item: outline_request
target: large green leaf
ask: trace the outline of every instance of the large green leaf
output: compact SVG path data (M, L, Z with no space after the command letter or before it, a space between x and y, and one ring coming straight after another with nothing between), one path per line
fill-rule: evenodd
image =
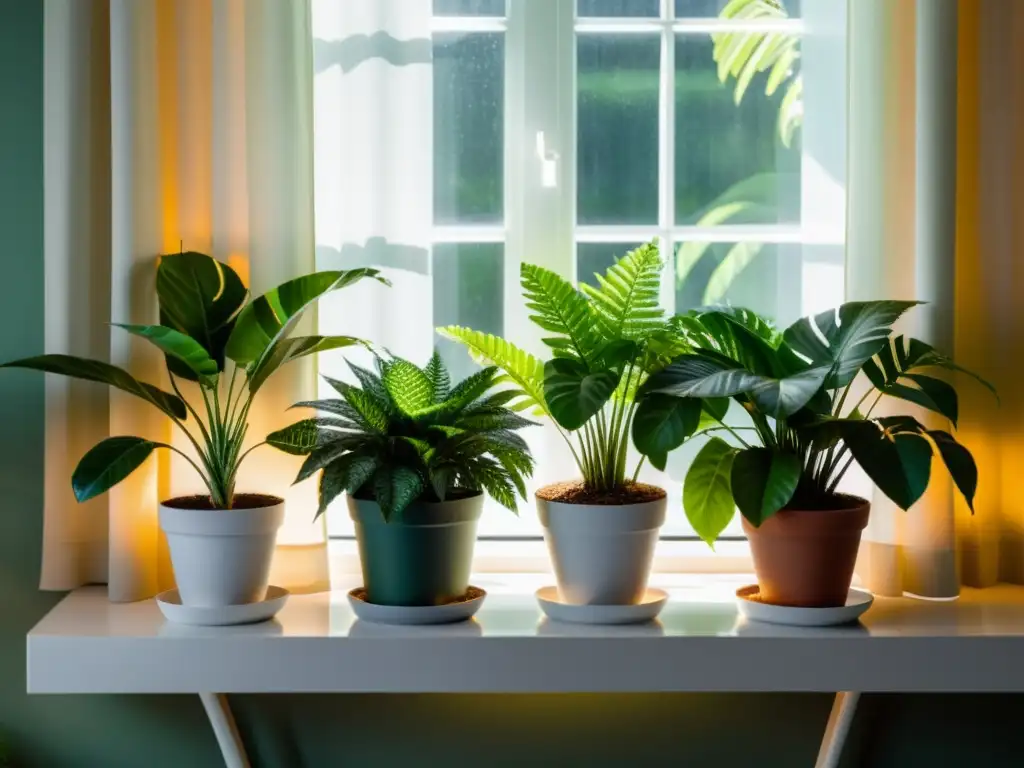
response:
M307 455L316 449L322 447L334 437L339 434L338 430L350 430L357 429L359 425L349 420L326 417L316 417L302 420L269 434L266 439L267 444L284 452L295 455Z
M662 394L653 394L641 399L633 419L632 434L634 445L641 454L648 456L666 454L677 448L697 430L701 416L703 403L700 399L680 398Z
M330 271L318 272L291 280L256 298L239 313L226 347L226 355L237 363L259 370L264 361L273 355L275 346L288 336L307 308L317 299L326 293L346 287L366 278L389 284L376 270L367 267L345 271Z
M250 371L248 387L251 394L259 390L271 375L282 366L298 358L325 351L357 345L366 346L366 341L350 336L323 336L315 335L286 338L274 345L270 354L261 359Z
M467 347L473 359L482 364L492 364L499 367L508 378L508 383L513 384L519 397L510 406L517 410L532 408L550 416L551 415L544 398L544 363L534 356L499 337L459 326L449 326L436 329L440 335L460 343Z
M586 365L580 361L567 358L556 358L545 364L544 397L556 422L567 430L578 430L592 417L599 412L615 392L620 376L618 372L610 370L589 371Z
M240 278L230 267L204 254L192 252L162 256L157 267L156 286L160 310L160 323L175 329L199 342L217 364L219 370L223 370L225 358L224 351L236 317L246 300L248 293ZM195 381L194 371L171 355L168 359L168 367L176 374Z
M699 313L697 320L705 332L701 340L703 346L707 346L731 359L750 372L770 377L778 376L782 371L782 364L777 359L777 352L768 339L762 335L763 331L758 325L756 331L744 324L744 317L727 310L715 310ZM755 322L748 317L748 322Z
M958 420L958 397L954 388L944 381L920 374L905 374L905 378L910 380L917 386L910 386L897 382L884 387L881 391L886 395L914 403L939 414L950 420L955 427Z
M924 431L913 419L896 417L890 420L879 419L879 423L859 420L837 420L833 426L840 428L843 441L857 462L880 490L902 509L909 509L925 491L929 482L932 454L931 444L920 434Z
M119 483L144 463L156 447L168 447L163 444L132 436L118 436L105 439L88 451L79 462L72 476L72 486L76 499L80 502L84 502L107 491Z
M102 362L60 354L49 354L29 358L25 358L0 365L0 367L14 367L32 369L106 384L122 390L150 402L165 413L181 420L187 419L187 412L184 402L175 395L139 381L122 369Z
M966 447L957 442L953 436L947 432L939 430L932 430L927 432L928 436L933 440L954 482L964 497L972 513L974 512L974 500L978 483L978 472L976 464L971 454Z
M785 330L784 339L790 349L810 361L812 366L827 365L830 369L825 381L826 388L832 389L846 386L870 358L881 351L886 346L894 323L904 312L920 303L915 301L889 301L849 302L834 310L830 310L811 317L802 318Z
M208 380L216 376L220 369L217 363L200 343L191 337L172 328L159 325L141 325L113 324L128 331L128 332L146 339L164 352L166 356L179 360L183 364L194 374L193 380L197 378Z
M629 252L609 268L604 275L597 274L598 288L587 284L581 284L581 289L591 301L608 340L634 340L643 339L662 326L664 311L660 305L660 278L663 264L656 239Z
M332 501L343 492L354 494L362 488L372 477L377 467L377 462L373 457L350 453L327 465L321 473L318 488L319 505L314 520L324 513Z
M418 498L425 488L423 478L416 472L404 466L386 467L380 466L375 474L373 489L375 500L380 507L384 518L387 522L395 515L399 515L406 507Z
M397 359L387 364L382 378L384 385L392 399L402 413L409 415L415 415L433 405L434 383L421 369L407 360Z
M750 523L757 527L790 502L799 482L802 468L800 459L795 454L756 447L740 451L736 456L732 466L731 479L732 495L741 512Z
M731 488L731 471L738 450L719 438L711 438L696 456L685 478L683 492L683 506L687 518L699 536L711 546L730 521L736 511Z
M530 319L543 330L556 334L554 338L545 338L544 342L553 349L557 356L574 356L584 361L591 362L601 349L603 338L598 328L595 314L586 298L568 281L551 271L538 266L524 263L521 267L521 281L527 309L531 310Z

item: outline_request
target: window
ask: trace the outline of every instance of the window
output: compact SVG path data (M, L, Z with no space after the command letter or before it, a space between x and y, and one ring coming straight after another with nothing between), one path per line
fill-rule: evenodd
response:
M436 344L458 377L476 369L463 348L429 334L434 325L459 324L505 335L540 354L540 338L527 319L519 292L518 267L525 259L585 282L630 248L657 235L666 261L664 304L672 312L723 301L752 307L786 325L801 315L839 304L843 298L845 191L845 2L841 0L755 0L739 18L726 18L728 0L318 0L314 3L316 200L318 265L323 268L369 264L387 269L395 287L387 291L369 287L321 304L320 323L326 332L359 334L422 364ZM700 442L694 440L671 458L667 478L651 471L647 478L670 491L670 513L663 534L671 538L693 537L681 508L682 477ZM529 436L539 463L535 486L575 475L574 466L549 428L534 428ZM517 517L494 505L481 520L481 536L528 538L541 535L531 501ZM352 534L343 504L328 513L331 536ZM342 354L321 355L322 372L345 377ZM742 536L738 521L725 535Z

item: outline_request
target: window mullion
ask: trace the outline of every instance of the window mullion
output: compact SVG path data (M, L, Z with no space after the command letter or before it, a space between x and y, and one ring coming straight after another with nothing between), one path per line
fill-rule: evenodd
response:
M659 87L659 233L662 257L666 264L661 286L661 304L672 314L675 309L675 269L673 228L675 224L675 53L674 34L671 22L674 17L674 0L662 0L661 15L668 23L662 28Z

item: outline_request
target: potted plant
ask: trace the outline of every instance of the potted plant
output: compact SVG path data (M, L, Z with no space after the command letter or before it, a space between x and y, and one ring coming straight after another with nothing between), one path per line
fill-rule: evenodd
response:
M343 491L347 493L348 508L356 529L367 602L383 606L436 606L458 601L467 595L478 518L482 512L485 492L503 506L516 511L516 493L525 498L524 479L531 474L534 464L525 442L515 431L533 423L504 406L512 394L494 389L500 378L495 367L480 370L452 388L447 370L436 351L424 369L402 358L377 358L376 372L349 364L360 386L327 378L341 398L298 404L317 409L326 415L301 421L269 436L268 443L285 451L306 456L296 483L320 471L318 516Z
M636 481L645 456L659 469L664 469L667 455L698 428L702 411L701 400L651 396L637 403L636 387L687 348L684 338L665 318L659 303L662 264L656 239L630 252L597 278L598 286L582 285L580 291L556 273L527 263L521 266L521 282L532 321L546 333L543 343L551 349L552 358L544 362L499 337L456 326L439 329L442 334L467 346L473 356L501 367L516 390L518 408L534 408L550 417L572 452L582 479L554 484L537 490L538 512L553 561L561 599L575 605L629 605L638 603L644 594L659 529L665 519L666 495L664 489ZM630 434L643 455L630 473L627 465Z
M202 478L207 494L164 500L159 507L160 526L167 535L172 564L182 604L200 607L219 607L263 600L276 533L283 519L284 503L280 497L257 493L236 493L235 484L240 463L254 446L243 453L250 409L258 390L279 367L299 357L361 342L349 336L291 336L305 309L320 296L368 277L386 283L373 269L318 272L286 282L252 301L240 278L229 266L195 251L160 257L156 275L160 325L118 325L127 332L148 340L164 354L172 393L142 382L124 370L105 362L51 353L6 363L4 367L28 368L108 384L145 400L169 417L192 445L192 455L172 445L134 436L113 436L103 440L85 454L72 475L72 488L79 503L104 493L138 468L156 448L165 448L183 456ZM202 402L203 415L181 394L181 380L196 383Z
M928 487L933 455L936 451L972 510L978 474L971 454L947 430L927 428L910 415L872 416L884 396L906 401L945 417L955 427L958 416L957 392L949 383L932 375L936 369L964 370L923 341L902 336L891 338L893 323L917 302L872 301L846 303L837 309L801 319L781 333L753 312L741 309L711 310L672 319L693 347L643 384L640 398L733 398L748 416L747 424L729 426L722 419L710 429L728 437L713 436L695 457L684 482L683 501L688 520L703 539L712 544L739 508L750 543L762 601L774 604L813 607L845 605L863 527L867 524L870 505L866 500L838 492L840 481L852 463L857 462L884 494L906 511Z

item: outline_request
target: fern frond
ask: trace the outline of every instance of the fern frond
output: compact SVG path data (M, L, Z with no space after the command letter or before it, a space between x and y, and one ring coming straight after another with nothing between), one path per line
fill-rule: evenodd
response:
M426 376L432 387L432 400L434 404L443 402L448 398L451 386L450 375L439 353L436 348L431 358L424 370Z
M660 278L663 266L656 239L628 253L608 269L604 275L596 275L600 287L585 284L580 287L591 301L606 336L609 340L625 339L639 340L661 327L664 313L659 303L660 293Z
M574 356L587 363L591 363L600 349L603 339L594 322L594 314L588 301L571 283L552 271L538 266L524 263L521 267L521 281L527 308L532 311L530 318L537 326L562 338L544 338L544 342L554 350L556 356Z

